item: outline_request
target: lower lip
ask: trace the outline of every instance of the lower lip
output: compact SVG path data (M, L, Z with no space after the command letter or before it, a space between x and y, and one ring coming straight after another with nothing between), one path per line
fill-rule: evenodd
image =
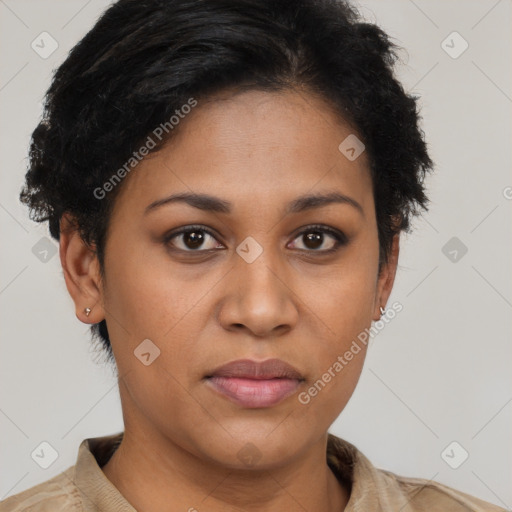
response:
M212 387L232 401L246 408L258 408L269 407L277 404L294 393L297 389L300 383L297 379L280 378L260 380L244 378L222 377L214 377L206 379Z

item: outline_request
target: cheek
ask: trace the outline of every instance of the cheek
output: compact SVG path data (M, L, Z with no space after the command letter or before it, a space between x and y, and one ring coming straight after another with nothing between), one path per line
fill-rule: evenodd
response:
M108 325L119 323L134 337L144 338L152 336L156 339L164 337L182 321L188 313L192 312L204 294L205 288L208 284L198 271L196 266L196 276L184 270L156 250L137 253L132 253L130 257L116 256L111 252L111 260L107 268L107 288L105 298L106 314L114 318ZM126 332L120 334L125 336Z
M371 325L370 309L368 305L369 294L350 294L331 295L331 299L338 299L320 310L325 313L318 327L324 334L302 350L308 354L307 359L313 371L308 377L307 385L297 398L300 405L312 420L320 425L331 424L342 411L350 399L356 387L361 374L367 352L368 330Z
M352 248L352 252L333 270L331 279L316 280L314 288L309 281L309 289L314 291L305 302L317 316L317 336L303 350L309 354L308 359L315 371L303 394L298 397L299 401L311 414L311 418L318 416L323 421L334 421L350 399L360 377L366 355L373 312L373 307L376 289L378 250L377 246L368 242ZM309 279L304 279L301 286L307 289Z
M138 424L147 422L153 428L172 436L176 439L185 440L194 436L195 426L205 424L205 408L188 390L187 382L183 367L188 365L183 361L174 368L169 365L169 359L163 350L161 356L154 361L150 366L145 366L136 362L127 370L126 365L123 369L125 377L123 378L121 395L124 399L123 412L127 417L127 421ZM210 435L218 424L214 421L210 421L209 431Z
M304 272L300 277L297 288L297 294L303 298L305 303L321 321L322 331L332 342L328 344L339 351L347 341L371 324L377 283L378 257L378 247L370 240L360 239L345 251L339 261L325 270L317 271L315 275Z
M143 374L133 388L136 395L148 391L151 396L146 401L150 403L159 396L165 404L180 388L180 384L188 386L191 376L191 371L201 358L201 348L198 343L211 315L207 291L214 288L226 271L206 272L197 265L186 268L178 265L157 251L141 251L140 255L131 253L130 258L115 257L113 251L107 272L108 284L105 297L106 316L112 347L122 374L135 369L133 379L139 379L139 371L147 372L147 380ZM158 358L146 368L133 354L146 338L156 346L155 353L159 352ZM150 391L153 385L159 391L153 396ZM171 375L179 379L174 381Z
M297 399L300 416L307 415L310 421L315 423L319 429L332 424L344 409L349 401L357 385L365 358L366 351L363 347L358 354L349 362L343 363L337 360L337 356L329 362L312 382L298 394Z

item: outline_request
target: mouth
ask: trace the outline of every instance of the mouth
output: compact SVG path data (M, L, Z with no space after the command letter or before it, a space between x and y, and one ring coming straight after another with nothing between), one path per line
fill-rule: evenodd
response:
M214 370L204 378L210 388L235 403L245 408L262 408L274 406L293 394L305 379L297 369L279 359L272 359L261 362L246 359L231 362Z

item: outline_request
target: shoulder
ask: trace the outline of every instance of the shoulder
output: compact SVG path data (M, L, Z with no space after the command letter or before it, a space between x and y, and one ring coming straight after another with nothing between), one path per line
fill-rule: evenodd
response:
M327 462L339 479L351 483L351 492L346 512L363 512L374 510L385 512L507 512L506 509L493 504L435 481L426 479L405 477L384 469L377 468L356 446L345 440L329 434L327 452Z
M58 512L62 511L71 512L75 512L82 511L81 500L79 492L73 481L73 477L75 466L73 466L48 480L10 497L0 502L0 512Z
M434 512L506 512L506 509L435 481L426 479L405 477L382 469L376 469L382 479L382 483L387 485L389 489L394 489L402 504L403 508L403 512L421 512L425 511Z

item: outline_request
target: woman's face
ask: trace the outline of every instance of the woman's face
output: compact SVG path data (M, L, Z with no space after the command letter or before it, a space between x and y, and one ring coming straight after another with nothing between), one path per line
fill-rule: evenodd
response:
M360 376L366 351L364 347L339 369L338 364L362 331L379 318L379 305L385 305L391 289L396 261L378 275L379 248L372 185L366 152L351 160L338 147L354 131L340 122L321 100L309 94L250 91L233 96L219 95L206 104L201 102L180 122L178 134L162 150L147 157L130 172L122 186L111 219L105 253L105 284L95 310L105 316L119 373L125 430L164 443L172 443L204 460L215 461L229 467L243 467L252 457L262 468L282 464L321 439L348 402ZM250 381L226 377L210 378L220 366L241 359L259 362L277 358L295 367L301 379ZM308 195L346 195L348 201L296 201ZM175 194L209 195L213 200L164 200ZM178 229L189 228L188 232L172 236Z

